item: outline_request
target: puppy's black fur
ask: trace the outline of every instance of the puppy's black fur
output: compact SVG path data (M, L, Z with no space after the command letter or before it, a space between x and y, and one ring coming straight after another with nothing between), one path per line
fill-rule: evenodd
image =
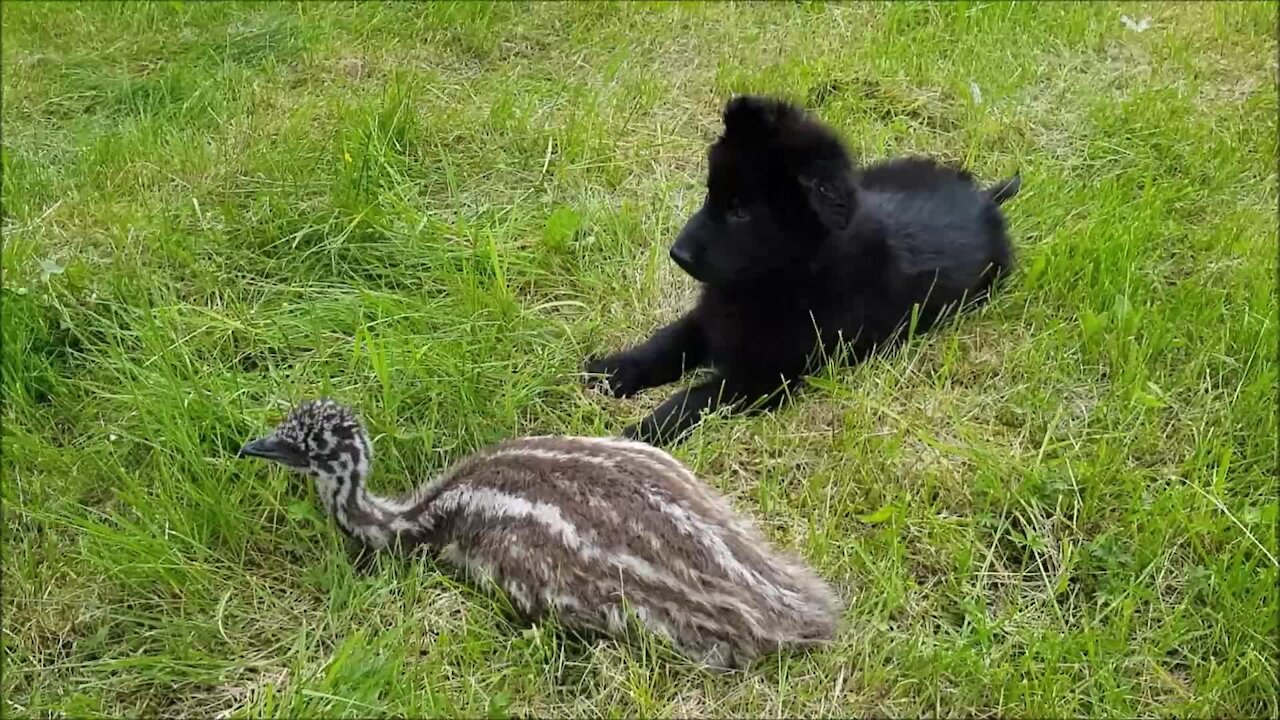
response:
M812 370L844 340L855 361L902 340L914 314L914 331L926 331L958 305L981 302L1013 262L1000 205L1019 193L1019 175L983 191L966 170L948 167L926 158L896 159L856 171L836 133L796 107L774 99L746 96L732 99L724 110L724 132L710 148L706 202L688 221L669 252L674 262L703 285L701 300L693 310L636 348L587 362L586 371L620 397L676 380L694 367L711 366L711 378L673 396L624 435L659 444L676 438L697 422L700 412L726 404L764 409L779 404L786 389Z

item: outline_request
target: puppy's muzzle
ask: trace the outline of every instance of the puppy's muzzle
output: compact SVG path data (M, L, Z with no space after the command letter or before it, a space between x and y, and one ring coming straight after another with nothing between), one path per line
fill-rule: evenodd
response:
M688 249L677 244L671 248L669 254L671 258L684 272L697 279L697 264L692 252Z
M700 212L690 219L677 237L669 252L671 259L685 272L696 280L703 281L703 246L700 237L703 231Z

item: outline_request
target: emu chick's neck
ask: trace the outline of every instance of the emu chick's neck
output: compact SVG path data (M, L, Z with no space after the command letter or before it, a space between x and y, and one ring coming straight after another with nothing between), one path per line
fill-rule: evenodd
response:
M434 523L427 513L423 499L432 483L425 484L405 502L368 493L366 483L372 465L364 456L354 460L344 456L335 465L333 473L316 474L315 479L316 489L325 508L345 534L370 549L380 550L399 545L405 548L424 543Z

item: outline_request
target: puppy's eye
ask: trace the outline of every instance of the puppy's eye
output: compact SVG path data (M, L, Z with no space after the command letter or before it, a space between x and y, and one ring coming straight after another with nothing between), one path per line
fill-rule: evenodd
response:
M730 207L727 213L727 217L730 221L737 222L741 222L749 219L750 215L747 209L742 204L735 202Z

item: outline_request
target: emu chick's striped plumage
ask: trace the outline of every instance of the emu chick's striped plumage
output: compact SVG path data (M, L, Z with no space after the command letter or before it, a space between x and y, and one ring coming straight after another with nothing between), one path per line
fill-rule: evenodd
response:
M244 445L239 454L267 458L313 477L323 505L344 532L372 550L426 547L479 582L501 586L519 611L536 618L552 611L567 628L611 634L623 633L627 611L686 655L712 666L741 667L763 652L819 644L833 637L840 605L832 590L802 561L774 550L759 531L676 459L656 447L628 440L578 437L532 437L504 442L472 454L399 501L372 495L364 487L373 462L370 439L358 418L348 409L327 399L301 404L268 436Z

